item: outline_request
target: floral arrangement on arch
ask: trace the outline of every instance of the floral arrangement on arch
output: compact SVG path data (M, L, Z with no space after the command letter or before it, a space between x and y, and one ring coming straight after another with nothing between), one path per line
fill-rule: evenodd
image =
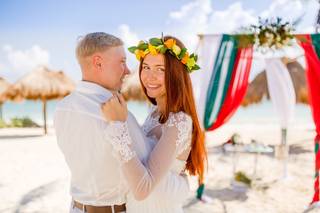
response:
M239 47L246 47L250 45L254 45L258 50L262 50L263 52L269 49L275 50L283 48L283 47L292 45L294 37L293 32L295 30L294 26L298 23L299 20L291 24L288 22L283 22L281 18L277 17L279 18L273 19L265 19L259 18L259 22L258 25L252 25L249 27L241 29L242 33L234 36L239 40Z

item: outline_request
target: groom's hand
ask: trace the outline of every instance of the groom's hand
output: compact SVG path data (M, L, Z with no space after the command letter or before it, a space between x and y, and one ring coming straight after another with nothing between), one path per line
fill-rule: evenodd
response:
M102 105L102 110L103 114L107 121L121 121L123 122L127 120L128 113L127 106L126 102L121 94L114 94L114 96L107 101L107 102Z

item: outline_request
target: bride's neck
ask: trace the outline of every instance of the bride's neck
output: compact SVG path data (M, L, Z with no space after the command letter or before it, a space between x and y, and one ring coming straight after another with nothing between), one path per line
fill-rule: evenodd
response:
M164 113L166 108L165 103L166 105L165 97L161 96L163 97L156 98L157 106L158 106L157 109L158 107L157 111L161 114L162 114Z

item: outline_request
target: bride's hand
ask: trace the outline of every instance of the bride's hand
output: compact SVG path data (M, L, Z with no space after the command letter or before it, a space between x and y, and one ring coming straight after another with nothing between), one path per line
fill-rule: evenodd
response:
M115 95L102 105L102 111L104 116L107 121L121 121L123 122L127 120L128 113L127 106L126 102L121 94L116 94L118 95Z

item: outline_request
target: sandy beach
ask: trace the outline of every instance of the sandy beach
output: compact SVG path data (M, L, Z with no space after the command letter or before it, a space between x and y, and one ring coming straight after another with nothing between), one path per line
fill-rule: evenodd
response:
M261 143L273 146L280 143L280 133L279 126L272 124L259 125L254 124L228 124L214 132L207 133L207 139L209 158L209 169L206 180L206 194L212 198L212 203L203 203L194 198L197 185L195 178L190 178L190 185L191 189L189 198L185 204L185 212L229 212L233 213L244 212L276 212L283 213L304 212L312 198L313 192L314 161L313 148L313 124L293 125L288 131L288 141L290 149L290 155L288 159L288 176L283 178L283 163L272 154L263 154L241 153L235 154L222 152L221 146L233 133L238 132L245 143L249 143L252 138ZM1 169L0 178L0 212L6 213L13 212L68 212L71 198L68 193L69 183L69 171L57 146L54 131L51 127L47 136L42 136L42 129L27 129L0 129L0 165ZM253 181L251 188L233 186L233 170L245 172ZM319 210L315 209L310 212L316 212ZM257 160L255 169L255 160Z

